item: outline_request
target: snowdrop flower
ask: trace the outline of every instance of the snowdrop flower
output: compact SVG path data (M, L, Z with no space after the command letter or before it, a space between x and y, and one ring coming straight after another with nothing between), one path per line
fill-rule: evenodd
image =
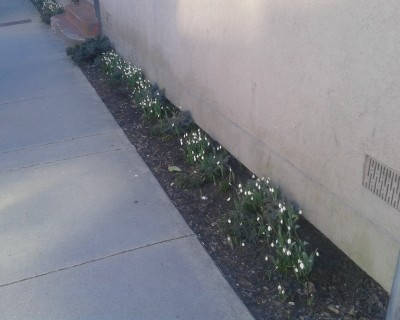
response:
M316 251L316 256L319 257L319 253L320 252Z
M295 268L295 271L297 274L299 270L297 269L299 268Z
M258 218L255 220L259 221L260 219L260 217L256 217Z
M268 256L266 256L265 259L265 261L268 261Z
M287 241L288 244L291 244L292 242L293 241L289 238Z
M228 223L231 224L231 219L228 219Z
M231 200L230 196L227 200L229 202Z
M243 241L241 245L242 245L243 248L245 245L245 243Z
M269 225L267 229L269 230L267 231L272 231L272 227L270 226Z
M301 215L302 215L302 209L301 211L300 209L298 213Z
M304 265L302 261L300 264L300 268L303 269L304 269Z
M287 256L290 256L291 255L291 251L289 250L287 250Z

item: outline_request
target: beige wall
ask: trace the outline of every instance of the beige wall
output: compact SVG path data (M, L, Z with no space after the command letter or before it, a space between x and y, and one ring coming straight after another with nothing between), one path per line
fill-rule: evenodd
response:
M338 0L170 0L166 1L146 0L102 0L101 4L103 28L123 56L144 69L147 78L165 88L168 98L176 104L191 110L196 121L256 174L269 176L282 187L285 193L303 207L307 218L389 291L400 245L400 213L388 205L362 186L363 166L366 153L400 173L400 43L397 38L400 33L398 0L377 1L373 0L342 1Z

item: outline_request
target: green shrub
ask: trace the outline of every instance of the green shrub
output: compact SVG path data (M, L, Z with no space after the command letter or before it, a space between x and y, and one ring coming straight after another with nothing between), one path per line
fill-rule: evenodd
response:
M112 47L111 43L107 37L97 36L93 38L89 38L82 44L67 48L66 51L67 55L70 56L73 61L79 65L86 63L94 63L96 59L102 56L102 54L111 51Z

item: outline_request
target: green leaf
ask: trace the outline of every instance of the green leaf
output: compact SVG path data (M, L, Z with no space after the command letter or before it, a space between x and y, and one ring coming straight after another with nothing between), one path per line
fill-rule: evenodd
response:
M180 172L182 171L181 168L180 168L177 166L168 166L168 171L171 172Z

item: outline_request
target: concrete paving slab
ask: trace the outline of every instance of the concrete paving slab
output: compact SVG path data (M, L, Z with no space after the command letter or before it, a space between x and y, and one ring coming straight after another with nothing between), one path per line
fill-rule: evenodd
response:
M42 23L30 23L0 28L0 77L0 105L5 103L23 99L31 99L44 96L55 95L64 93L69 94L77 90L87 90L91 88L90 84L83 78L78 67L71 65L70 59L66 56L64 47L62 43L50 29Z
M0 105L0 152L16 150L30 146L40 145L69 138L89 135L114 130L119 127L98 96L77 90L73 95L69 94L65 95L58 95Z
M80 157L65 161L0 174L0 257L0 284L6 284L68 266L77 264L97 258L170 239L193 234L143 161L133 149L127 149Z
M29 18L35 21L40 21L40 17L37 14L33 6L29 0L14 0L12 1L0 1L0 23L10 22L12 21L21 20Z
M252 319L251 315L231 289L197 240L192 236L147 247L86 264L1 288L0 293L0 308L2 312L2 319L69 319L73 320L126 319L154 320L161 319L210 319Z

